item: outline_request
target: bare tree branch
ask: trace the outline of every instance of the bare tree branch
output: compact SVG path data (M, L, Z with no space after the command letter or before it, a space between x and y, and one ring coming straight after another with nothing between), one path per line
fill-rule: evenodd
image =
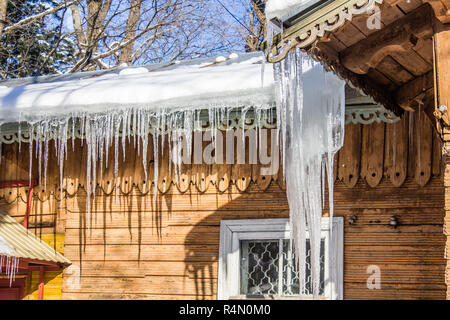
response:
M125 62L129 64L168 61L197 57L244 47L249 33L255 34L251 40L252 51L256 49L263 30L258 24L264 15L262 10L256 12L252 11L252 20L249 26L248 11L252 6L260 9L257 4L264 1L252 0L228 1L247 7L245 11L232 10L238 14L246 12L244 17L239 17L248 27L243 28L223 14L223 7L219 7L215 0L65 0L60 0L52 9L38 5L32 8L41 11L3 29L5 31L20 27L20 37L33 34L23 27L35 21L39 22L43 31L46 23L54 23L54 19L41 19L52 13L58 15L59 30L52 33L46 53L35 60L37 73L45 72L53 62L64 72L73 72L109 68ZM66 57L71 57L69 64L61 65L58 59L61 50ZM28 58L24 56L14 59L18 61L13 67L18 73L23 66L18 60ZM68 15L57 13L67 9L71 11L71 23L67 23ZM44 47L48 39L43 37L40 41ZM8 62L8 49L3 54ZM7 76L8 68L0 71Z
M40 19L50 14L56 13L56 12L60 10L68 7L77 2L77 1L73 0L69 1L70 0L66 0L57 6L49 9L40 13L26 18L18 22L3 29L3 33L6 33L18 28L20 28L28 25L39 19Z

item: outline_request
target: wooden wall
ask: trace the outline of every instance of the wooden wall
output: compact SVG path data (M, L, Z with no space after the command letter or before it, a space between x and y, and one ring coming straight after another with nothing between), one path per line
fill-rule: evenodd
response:
M284 187L279 176L274 176L267 180L256 179L254 167L229 166L217 171L197 167L186 189L170 187L159 193L155 202L153 191L144 192L136 185L118 193L98 191L92 203L92 212L88 218L86 194L81 184L74 192L66 192L61 205L57 193L50 192L44 199L35 193L31 222L36 233L65 233L64 253L81 272L81 287L76 288L67 281L69 274L64 274L62 299L215 299L217 290L217 263L220 219L277 218L288 217L288 206ZM347 126L346 143L337 160L335 195L335 215L345 217L344 251L344 298L349 299L444 299L446 295L443 224L444 214L444 190L439 157L439 145L430 127L419 125L424 117L413 123L406 117L396 125L375 124L366 126L356 125ZM21 190L16 190L15 198L4 191L4 200L0 202L0 208L22 220L25 206ZM381 290L368 290L366 284L369 275L365 272L369 265L378 265L381 269ZM216 172L229 173L230 181L221 193L213 182L222 180ZM394 215L400 224L395 228L388 224ZM350 225L347 219L356 215L356 222ZM393 146L397 147L395 159L392 155ZM58 184L50 185L56 191Z
M197 191L181 194L177 190L160 198L160 206L156 212L152 195L119 196L116 204L114 196L96 197L92 227L88 230L80 219L85 217L86 199L80 195L67 201L67 216L65 254L73 263L81 268L81 290L72 290L65 285L63 292L63 299L189 299L193 298L212 299L216 296L217 263L219 239L219 225L221 219L273 218L288 217L288 207L285 192L273 183L264 193L252 184L244 194L233 187L223 194L217 194L213 187L200 195ZM344 294L345 299L445 299L444 273L445 265L443 256L445 240L442 232L443 214L443 197L442 180L438 177L431 180L426 187L420 188L410 179L400 188L395 188L386 182L381 182L378 188L373 189L361 182L354 188L350 189L341 183L336 184L336 215L345 217ZM368 276L365 269L373 263L381 268L381 290L367 290L366 283ZM396 216L401 224L395 229L388 224L392 216ZM349 225L348 218L354 215L358 218L353 225Z

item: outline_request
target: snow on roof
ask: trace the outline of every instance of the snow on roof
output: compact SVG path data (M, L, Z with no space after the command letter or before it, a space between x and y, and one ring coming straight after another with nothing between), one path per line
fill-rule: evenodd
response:
M143 107L154 109L164 108L166 109L207 108L211 106L235 107L274 103L274 85L272 64L264 64L264 56L261 52L249 54L233 54L227 57L207 58L167 64L159 64L136 67L122 67L108 71L84 72L66 75L58 75L12 80L0 82L0 123L23 121L33 121L45 116L83 112L99 113L129 107Z
M318 0L268 0L265 9L266 17L270 20L274 18L278 18L283 21L297 13L320 1Z

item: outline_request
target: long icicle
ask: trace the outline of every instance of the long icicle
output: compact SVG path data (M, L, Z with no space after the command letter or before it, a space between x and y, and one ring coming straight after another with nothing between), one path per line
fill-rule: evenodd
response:
M290 210L290 222L297 267L299 274L300 295L311 294L317 299L321 289L320 268L321 242L321 221L324 204L323 194L325 189L324 176L326 172L329 195L330 217L330 228L332 228L333 207L334 157L343 144L345 112L344 82L330 72L326 72L320 64L310 60L297 48L296 51L289 53L286 59L274 66L276 88L277 106L277 121L283 158L283 173L286 181L287 193ZM305 236L309 233L311 276L311 283L307 283L305 271L307 241Z

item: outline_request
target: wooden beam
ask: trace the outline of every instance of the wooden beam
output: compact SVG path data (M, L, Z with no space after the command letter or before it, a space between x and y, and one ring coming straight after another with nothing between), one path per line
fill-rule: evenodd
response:
M450 49L450 30L437 31L433 39L434 61L434 75L436 107L435 113L437 118L442 120L445 126L450 126Z
M431 88L421 94L416 98L412 104L412 108L417 112L419 112L423 111L429 120L431 125L436 132L439 133L439 131L437 127L436 119L434 115L434 88Z
M51 261L40 260L34 259L21 258L21 259L26 261L29 264L34 264L40 266L49 266L60 267L58 263Z
M414 102L419 102L423 99L424 93L433 88L434 84L434 79L433 70L423 75L414 79L400 87L395 91L394 96L398 105L407 111L415 111Z
M429 0L425 2L427 2L431 5L434 11L436 17L443 23L450 23L450 0Z
M404 110L400 108L388 88L377 83L368 77L357 74L345 68L337 61L333 57L333 55L330 56L325 52L316 47L315 47L307 52L317 60L322 62L327 68L332 70L337 73L340 77L344 79L354 87L359 89L366 95L372 98L377 103L382 105L387 109L393 112L398 116L402 115Z
M39 272L39 277L38 294L38 300L43 300L44 295L45 277L45 270L43 266L41 266Z
M433 12L429 4L425 4L404 17L399 19L378 31L369 35L368 37L342 51L340 55L340 60L343 66L355 73L360 74L366 74L370 68L374 68L388 55L393 52L400 51L406 51L412 49L419 38L431 37L433 33L432 25L433 17Z

